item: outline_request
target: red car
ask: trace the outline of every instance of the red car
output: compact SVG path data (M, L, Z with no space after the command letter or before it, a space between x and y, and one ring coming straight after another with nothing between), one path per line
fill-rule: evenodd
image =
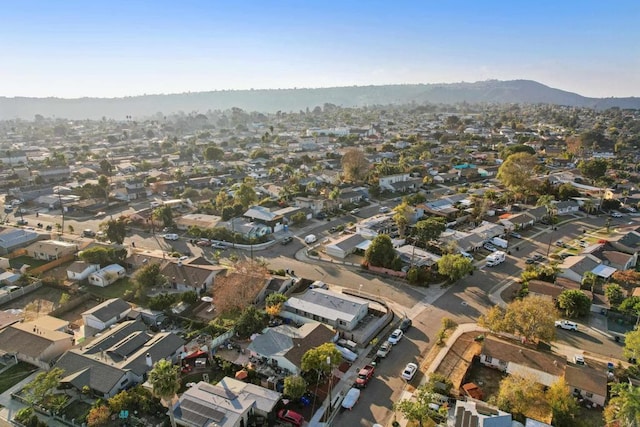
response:
M304 423L304 417L300 414L294 411L285 409L281 409L278 413L278 418L283 421L287 422L294 425L294 426L299 427Z

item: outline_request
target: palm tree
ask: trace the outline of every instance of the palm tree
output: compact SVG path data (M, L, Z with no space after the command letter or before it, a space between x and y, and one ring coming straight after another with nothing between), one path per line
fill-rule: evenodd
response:
M604 411L605 420L612 425L616 423L621 427L628 427L640 425L640 388L627 383L620 383L612 386L611 394L615 397L612 397Z
M173 365L171 361L163 359L155 363L154 367L149 373L149 382L152 386L153 390L153 394L160 398L169 409L169 414L171 425L172 427L176 427L173 409L173 400L180 387L179 367Z

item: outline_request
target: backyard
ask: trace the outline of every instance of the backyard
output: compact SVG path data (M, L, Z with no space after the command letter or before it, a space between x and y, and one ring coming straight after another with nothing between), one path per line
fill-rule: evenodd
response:
M10 260L10 266L15 269L19 269L25 264L29 265L32 268L38 267L45 264L49 262L49 261L35 259L25 255L20 256Z
M10 367L6 370L0 373L0 393L4 392L20 382L38 369L34 366L23 362L18 363Z
M66 420L74 420L75 424L80 424L84 423L87 415L92 407L92 405L88 403L79 400L75 400L67 406L62 412Z

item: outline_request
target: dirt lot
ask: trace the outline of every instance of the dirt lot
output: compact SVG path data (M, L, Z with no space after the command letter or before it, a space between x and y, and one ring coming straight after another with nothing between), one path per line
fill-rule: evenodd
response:
M481 365L477 359L472 364L465 378L464 383L472 382L479 386L482 390L484 395L484 401L486 401L493 396L497 396L500 382L506 375L498 370L489 368Z
M435 372L443 375L451 380L453 384L453 392L459 389L461 385L469 367L473 360L474 356L480 353L482 344L474 340L478 333L476 332L469 332L461 335L456 341Z
M13 309L19 309L24 310L24 320L32 320L42 315L46 315L59 306L59 301L64 291L57 289L44 286L35 291L7 303L1 307L2 310Z

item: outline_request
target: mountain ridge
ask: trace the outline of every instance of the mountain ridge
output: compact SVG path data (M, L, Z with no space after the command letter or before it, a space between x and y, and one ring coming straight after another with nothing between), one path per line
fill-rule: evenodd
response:
M169 114L180 111L189 112L205 112L209 110L221 110L237 107L249 111L269 112L302 110L329 103L346 107L377 105L418 103L454 104L463 102L493 104L549 104L591 108L600 110L615 107L627 109L640 109L640 97L606 98L593 98L550 87L536 81L520 79L507 81L493 80L465 83L405 84L355 86L320 88L227 90L145 95L111 98L84 97L71 99L52 97L45 98L23 97L0 97L0 119L33 119L35 115L73 119L123 118L128 115L135 117L148 117L158 113Z

